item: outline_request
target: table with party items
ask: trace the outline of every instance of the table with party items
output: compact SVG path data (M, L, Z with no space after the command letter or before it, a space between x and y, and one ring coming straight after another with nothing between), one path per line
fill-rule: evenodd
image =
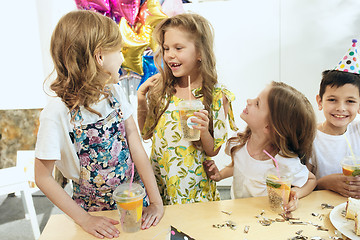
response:
M351 239L360 239L355 233L354 210L359 210L359 200L353 199L349 201L348 214L344 210L348 199L331 191L322 190L314 192L300 200L298 208L291 216L286 216L273 212L270 208L268 197L261 197L216 201L204 203L196 203L166 206L164 216L158 225L145 230L129 233L123 231L120 224L116 225L120 232L118 239L214 239L327 239L346 239L346 235ZM72 239L76 240L87 239L98 239L87 233L71 219L64 214L59 214L51 216L39 240ZM97 216L105 216L120 221L120 216L118 210L94 212L90 213Z
M229 139L225 122L229 121L230 128L237 132L231 103L235 98L233 93L217 82L217 73L212 73L214 82L205 84L209 74L204 69L210 68L213 54L206 54L205 48L212 53L211 23L198 14L184 13L182 8L175 12L168 8L181 1L165 1L161 7L159 0L133 1L75 1L79 9L98 12L75 11L64 16L54 31L52 48L67 49L55 45L56 33L66 30L71 33L74 27L62 27L73 18L93 19L95 30L108 28L95 26L95 20L100 19L114 31L105 32L103 39L111 39L113 32L118 46L95 56L103 71L110 73L112 83L105 87L107 98L81 104L66 101L52 102L45 108L39 130L36 154L37 185L65 214L52 215L40 236L40 240L97 239L109 233L103 226L113 230L112 219L120 223L114 225L120 232L118 239L291 239L319 240L324 239L360 239L360 198L352 192L353 185L360 185L360 172L358 160L360 123L352 122L359 111L360 94L358 54L357 40L353 39L351 47L335 69L323 71L320 93L316 97L320 110L324 110L326 121L318 126L310 101L299 91L284 82L272 82L261 91L256 99L249 99L240 117L248 124L246 130ZM138 130L132 116L132 110L118 84L120 67L129 74L143 76L138 87L138 126L142 135L132 134ZM50 176L57 159L60 167L73 180L73 199L69 198ZM71 109L71 124L75 127L68 130L59 125L54 128L52 119L57 119L51 104ZM229 177L233 177L232 200L221 200L215 183ZM217 155L221 145L226 145L225 153L232 157L232 163L219 171L211 156ZM57 128L65 133L67 144L49 143L48 130ZM335 112L329 102L343 101L345 94L350 114ZM89 111L88 121L80 108L96 103L96 109L105 109L96 118L92 118L97 111ZM155 60L163 59L163 68L158 77L149 77L157 72L152 56L160 48ZM150 163L140 138L152 140ZM97 225L88 220L83 228L76 223L85 211L87 219L96 219ZM142 219L145 223L161 221L147 229L141 229ZM69 159L60 159L56 152L71 152ZM335 147L323 142L326 137ZM45 152L54 145L56 151ZM73 90L64 86L64 93ZM181 56L182 46L187 50ZM64 111L63 115L68 117L68 111ZM101 115L110 116L100 120ZM342 79L351 79L337 84ZM80 173L77 166L80 158ZM347 96L348 92L356 96Z

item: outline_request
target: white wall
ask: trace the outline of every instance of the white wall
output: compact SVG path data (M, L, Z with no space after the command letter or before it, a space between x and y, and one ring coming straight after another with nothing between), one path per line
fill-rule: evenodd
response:
M322 71L334 67L350 46L352 38L360 38L360 0L229 0L227 1L214 1L190 4L184 4L185 10L199 13L206 17L211 22L215 29L215 51L217 58L217 67L220 81L226 85L234 92L237 98L234 104L236 121L241 129L246 125L238 118L246 103L246 99L255 97L266 84L273 80L286 82L303 92L313 104L319 121L323 120L322 113L318 111L314 101L318 90ZM60 17L64 14L76 8L74 0L19 0L16 5L10 1L2 2L2 9L8 9L0 14L0 21L2 32L1 43L2 49L1 68L0 109L29 108L43 107L46 103L46 97L42 89L43 80L52 71L52 65L49 53L49 44L52 31ZM216 159L220 167L229 163L230 159L222 153ZM226 180L223 184L230 184Z
M75 2L70 0L20 0L15 3L12 1L2 1L1 6L3 10L0 16L1 35L0 42L2 51L0 69L1 74L0 101L0 109L18 109L41 108L46 104L46 96L43 90L43 80L51 73L52 67L51 58L49 54L49 45L52 31L60 17L65 13L76 8Z
M317 110L315 97L318 92L321 78L321 71L334 68L350 47L352 38L360 39L360 1L356 0L256 0L252 1L242 0L231 0L233 1L200 3L186 6L186 9L199 13L208 18L215 28L215 48L218 66L219 80L227 85L235 94L237 98L234 105L235 118L238 126L242 129L246 126L239 116L246 105L246 99L255 97L266 84L273 80L285 82L293 86L305 94L314 106L318 121L324 121L323 113ZM215 158L220 167L230 163L230 158L222 152ZM231 184L231 179L219 184Z
M1 59L0 70L1 74L0 101L0 109L15 108L26 108L39 107L44 99L41 92L42 84L39 80L43 78L42 71L42 62L40 40L37 16L37 10L33 1L29 1L23 0L16 4L9 1L0 3L3 10L0 16L1 32Z

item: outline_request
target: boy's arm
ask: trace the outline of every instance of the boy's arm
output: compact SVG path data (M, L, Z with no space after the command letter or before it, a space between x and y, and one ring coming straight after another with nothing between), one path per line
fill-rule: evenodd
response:
M330 190L336 192L345 197L351 197L359 199L360 197L360 179L359 177L345 176L343 174L339 173L340 174L331 174L323 177L317 180L318 186L317 184L317 189L322 190L327 189L325 190Z
M327 175L317 180L317 189L320 190L329 190L337 192L339 192L340 188L340 182L342 182L342 174L329 174L331 175Z
M150 206L146 210L146 212L144 208L144 214L143 219L145 219L142 228L148 228L152 225L156 225L162 217L164 212L163 204L158 188L152 167L149 159L143 147L134 121L132 115L129 118L125 120L125 125L128 143L131 156L136 166L138 172L144 184L149 197L150 202Z

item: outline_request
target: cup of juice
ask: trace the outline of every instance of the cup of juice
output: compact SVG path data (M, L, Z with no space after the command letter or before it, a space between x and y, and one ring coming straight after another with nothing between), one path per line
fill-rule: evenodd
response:
M180 116L180 123L183 134L183 138L186 140L191 141L196 141L200 139L200 130L192 128L194 127L192 126L197 125L190 120L197 117L193 113L205 108L200 100L183 100L178 104L178 108Z
M346 156L341 162L342 169L343 173L343 175L348 176L356 176L360 175L360 157L358 156L352 157L354 156Z
M284 205L288 203L291 189L291 183L293 178L288 168L280 168L278 169L274 168L270 168L266 173L266 183L270 208L273 211L277 213L284 213Z
M143 197L145 196L145 192L144 188L140 185L136 183L132 183L131 188L129 183L125 183L118 186L113 193L113 198L116 202L120 217L120 221L123 232L138 232L141 228L142 219Z

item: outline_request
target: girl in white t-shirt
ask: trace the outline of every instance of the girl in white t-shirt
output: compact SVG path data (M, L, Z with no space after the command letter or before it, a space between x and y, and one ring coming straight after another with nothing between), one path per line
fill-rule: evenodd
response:
M293 177L292 185L289 202L283 209L287 212L291 212L297 208L298 199L307 195L315 188L316 182L315 176L304 165L311 155L312 147L312 143L315 136L316 124L314 112L310 103L304 95L287 84L280 82L272 82L259 94L257 98L247 100L247 105L240 116L248 125L245 131L232 138L229 139L225 150L227 154L232 156L232 164L219 171L213 162L206 162L210 178L219 181L228 177L233 176L232 192L234 198L241 198L263 196L267 195L266 186L265 174L268 169L274 168L275 164L271 158L262 151L265 150L277 160L280 167L286 167L290 170Z
M112 193L118 185L130 181L132 169L134 163L138 172L134 178L140 182L139 173L144 184L149 198L150 206L144 198L143 228L147 228L158 223L164 212L162 201L157 187L156 180L146 153L143 148L135 123L131 115L132 111L126 97L117 84L119 76L119 69L124 59L121 52L122 39L118 26L112 19L91 11L73 11L62 17L53 32L50 49L57 76L49 88L58 95L50 101L41 114L40 125L36 147L35 176L37 185L53 203L69 216L86 231L99 238L109 238L118 237L119 232L115 226L119 222L109 218L89 215L88 211L96 211L116 209L116 204L112 198ZM73 194L72 199L51 175L55 164L65 176L73 181Z

